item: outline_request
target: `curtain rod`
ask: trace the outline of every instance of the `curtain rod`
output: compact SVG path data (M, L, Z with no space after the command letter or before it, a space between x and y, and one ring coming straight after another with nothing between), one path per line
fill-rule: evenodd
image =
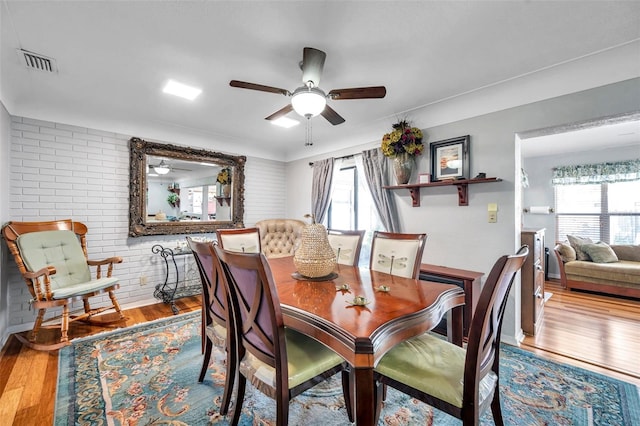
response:
M334 159L345 159L352 158L357 154L351 154L347 155L338 157L334 157ZM309 166L313 166L314 164L314 162L308 162Z

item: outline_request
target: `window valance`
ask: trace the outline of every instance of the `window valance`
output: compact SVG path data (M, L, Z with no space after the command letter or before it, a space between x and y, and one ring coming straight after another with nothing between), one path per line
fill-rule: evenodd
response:
M640 180L640 159L628 161L568 166L563 166L554 168L552 181L553 185L597 184L604 183L610 183L632 181Z

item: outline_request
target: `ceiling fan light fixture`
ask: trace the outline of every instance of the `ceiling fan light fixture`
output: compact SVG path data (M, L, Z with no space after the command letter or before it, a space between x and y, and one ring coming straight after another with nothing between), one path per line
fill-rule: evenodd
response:
M324 109L326 105L326 96L323 91L315 87L300 87L294 91L291 101L291 104L296 113L304 117L309 118L319 115Z
M163 159L158 166L153 166L154 171L160 175L164 175L168 173L169 173L170 169Z

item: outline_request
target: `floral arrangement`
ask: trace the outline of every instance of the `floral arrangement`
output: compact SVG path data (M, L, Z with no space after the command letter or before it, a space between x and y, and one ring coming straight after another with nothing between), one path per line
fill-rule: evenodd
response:
M422 141L423 136L422 132L419 128L411 127L407 120L403 119L392 125L393 131L384 135L382 139L382 143L381 148L384 155L390 157L395 157L401 154L405 153L411 156L420 155L424 148Z
M218 173L217 178L217 182L223 185L226 185L231 184L231 170L228 168L224 168Z

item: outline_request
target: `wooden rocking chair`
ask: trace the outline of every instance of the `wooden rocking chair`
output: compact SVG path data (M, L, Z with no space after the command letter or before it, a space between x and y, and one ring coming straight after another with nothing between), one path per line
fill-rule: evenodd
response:
M81 321L92 324L104 325L125 319L113 291L119 288L118 279L112 276L113 264L122 262L122 257L113 257L102 260L88 260L86 244L87 225L69 219L44 222L10 222L3 226L2 233L32 296L30 303L38 311L34 326L27 339L20 332L15 335L26 346L38 350L55 350L69 344L67 333L70 322ZM61 334L59 342L51 344L37 343L38 332L42 328L60 328ZM108 292L112 305L92 309L88 298ZM109 309L115 309L119 318L106 320L91 319L92 317ZM70 314L70 304L82 300L84 311L75 315ZM51 318L45 319L45 310L62 307L62 313ZM96 276L92 279L90 267L96 266ZM106 266L106 278L102 274L102 266Z

